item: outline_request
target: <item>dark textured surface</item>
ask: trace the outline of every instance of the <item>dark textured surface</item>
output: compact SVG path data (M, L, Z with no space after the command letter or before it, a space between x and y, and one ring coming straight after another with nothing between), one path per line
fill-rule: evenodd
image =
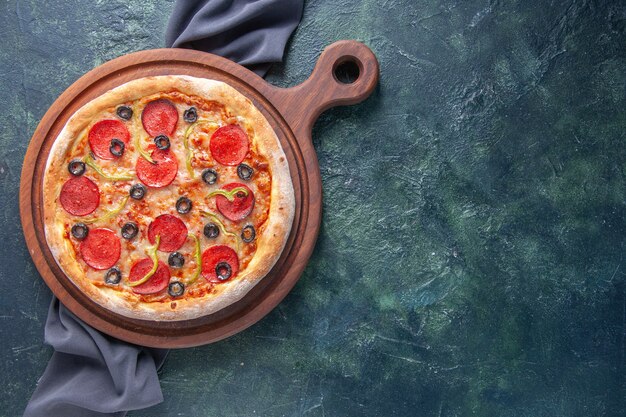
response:
M324 45L341 38L361 39L373 49L381 63L381 86L365 104L326 112L315 126L314 141L319 154L325 194L323 224L316 251L302 279L282 304L258 324L231 339L209 346L172 352L161 374L166 402L151 409L133 412L129 416L546 416L626 416L625 346L626 298L624 252L626 220L626 4L616 1L484 1L343 0L307 2L302 23L288 48L287 63L274 68L268 79L277 85L293 85L305 79ZM0 270L1 376L0 415L19 416L51 354L42 343L42 330L50 294L31 263L19 226L17 194L22 158L35 126L53 100L82 73L109 59L131 51L161 46L171 1L43 2L7 1L0 6L3 45L0 55L0 157L2 266Z

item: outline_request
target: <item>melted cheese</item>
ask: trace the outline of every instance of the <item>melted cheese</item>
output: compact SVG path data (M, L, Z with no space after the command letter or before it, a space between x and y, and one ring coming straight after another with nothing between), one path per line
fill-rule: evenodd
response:
M229 109L213 101L205 101L198 97L173 92L146 97L131 103L118 103L132 107L133 118L125 123L131 135L123 156L115 160L96 160L97 164L108 174L135 173L136 160L142 157L134 144L137 136L141 147L149 152L154 146L153 140L143 129L140 116L145 104L159 98L169 99L177 107L179 118L175 133L170 139L170 150L178 161L178 172L173 182L165 188L148 188L143 200L129 199L122 211L111 219L90 224L90 228L103 227L113 230L120 238L122 249L120 259L117 264L122 273L122 282L113 288L128 292L142 301L155 302L171 302L171 297L164 291L157 295L135 295L125 283L129 275L132 265L139 260L147 257L146 250L151 244L148 239L148 225L160 214L172 214L183 220L189 231L200 239L202 251L210 246L220 244L228 245L237 251L239 258L240 276L254 255L257 241L245 244L240 238L241 231L246 224L254 225L258 239L263 232L270 205L271 178L267 161L256 153L254 128L242 117L230 113ZM100 204L94 213L83 217L71 216L60 207L57 215L59 223L64 225L71 248L51 248L54 250L73 250L87 278L98 286L105 286L104 279L105 271L97 271L91 268L80 259L79 242L69 236L71 226L85 218L99 217L119 206L133 184L141 183L136 177L130 181L107 181L88 166L85 174L99 186L101 199ZM252 180L244 181L237 177L237 166L222 166L212 158L209 148L210 136L217 128L232 123L238 124L247 132L252 148L243 162L255 169ZM254 193L255 203L252 213L245 219L239 222L232 222L220 214L213 199L205 197L211 192L231 182L245 183ZM184 134L190 124L183 120L184 111L194 105L198 111L198 120L206 120L216 123L200 126L189 135L189 143L194 155L191 160L193 179L186 168L186 150L183 143ZM186 261L182 269L170 268L172 276L184 282L194 274L197 267L194 255L194 240L189 238L178 251L184 255ZM218 216L228 230L236 235L238 242L232 237L221 233L216 239L208 239L203 234L203 229L208 220L200 216L200 210L210 211ZM77 136L66 158L66 163L74 159L84 158L90 151L85 132ZM186 289L185 297L199 297L210 291L213 285L201 277ZM140 232L130 242L121 237L121 227L128 221L137 222ZM191 199L193 207L189 214L178 214L174 205L181 195ZM208 185L202 181L201 174L207 167L217 171L219 176L216 184ZM47 175L57 175L63 184L70 176L65 166L55 166ZM93 119L86 131L98 121L109 118L116 119L115 108L109 108ZM169 253L158 251L158 258L167 265Z

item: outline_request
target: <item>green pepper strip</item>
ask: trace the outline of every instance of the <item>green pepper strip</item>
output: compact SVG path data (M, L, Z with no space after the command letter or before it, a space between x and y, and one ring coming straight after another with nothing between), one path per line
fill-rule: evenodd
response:
M97 217L90 219L83 220L83 223L90 224L100 221L106 220L120 213L127 203L129 196L125 196L127 197L124 197L121 204L116 208L106 213L99 217Z
M146 159L148 161L153 164L155 164L155 163L150 154L141 147L139 134L137 134L135 138L135 146L142 157Z
M229 191L227 191L220 189L216 190L210 193L209 193L207 197L210 198L214 196L219 195L226 197L228 201L233 202L236 194L240 193L238 192L243 192L246 197L248 195L248 191L246 188L242 187L236 187Z
M198 121L190 125L185 131L183 144L186 151L186 166L189 174L192 179L195 178L195 174L191 165L191 160L193 156L193 152L190 147L188 138L193 130L197 127L201 125L208 124L213 124L217 125L217 123L209 121L204 120L202 121Z
M143 149L140 143L140 131L139 129L135 127L134 130L135 136L134 140L134 144L141 156L151 163L155 165L155 161L154 161L149 153ZM135 126L138 122L138 120L136 116L135 119Z
M225 226L221 220L214 214L210 212L204 211L200 211L201 216L209 218L209 219L217 224L220 229L221 232L225 235L233 237L236 241L237 249L239 252L240 246L240 240L236 234L228 231L226 230Z
M129 286L134 287L138 286L146 282L154 275L157 270L158 266L158 261L157 252L160 242L160 235L157 235L155 245L150 247L145 250L146 254L151 258L153 262L153 266L151 269L144 277L137 281L129 282L128 283Z
M84 157L83 161L87 165L96 171L99 175L108 180L114 181L118 181L131 180L134 178L132 174L128 173L129 174L114 175L108 174L103 171L101 167L97 165L90 152L88 155Z
M194 254L196 262L196 269L194 274L192 278L187 281L186 285L190 285L194 283L199 277L201 272L202 267L201 250L200 241L195 234L189 234L188 237L190 237L194 240L195 244L195 252Z

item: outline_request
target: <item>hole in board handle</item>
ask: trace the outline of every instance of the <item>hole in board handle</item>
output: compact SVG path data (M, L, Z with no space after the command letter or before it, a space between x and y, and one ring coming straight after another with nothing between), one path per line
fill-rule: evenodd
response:
M350 56L346 56L339 59L336 63L333 68L333 75L336 81L342 84L351 84L357 81L360 75L362 70L362 66L361 62L354 57Z

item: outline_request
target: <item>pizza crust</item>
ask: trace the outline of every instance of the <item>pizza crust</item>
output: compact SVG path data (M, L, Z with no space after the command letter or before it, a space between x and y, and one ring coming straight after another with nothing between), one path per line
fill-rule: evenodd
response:
M279 258L289 237L295 212L294 190L285 154L275 133L269 123L252 102L232 87L222 82L186 76L176 76L172 75L143 78L131 81L107 92L83 106L69 119L54 143L50 151L43 180L43 208L46 239L56 261L68 277L90 298L102 306L114 312L131 318L161 321L175 321L197 318L214 313L238 301L268 274ZM64 169L67 154L71 150L75 140L85 140L86 130L93 118L106 109L153 94L173 90L222 103L235 114L244 118L254 127L257 152L268 160L271 174L270 208L265 230L257 240L257 249L250 263L231 281L215 285L214 291L202 297L176 299L172 302L142 302L131 294L104 286L96 286L85 275L77 260L72 246L65 237L64 225L57 221L56 213L59 209L58 197L62 183L52 174L53 170Z

